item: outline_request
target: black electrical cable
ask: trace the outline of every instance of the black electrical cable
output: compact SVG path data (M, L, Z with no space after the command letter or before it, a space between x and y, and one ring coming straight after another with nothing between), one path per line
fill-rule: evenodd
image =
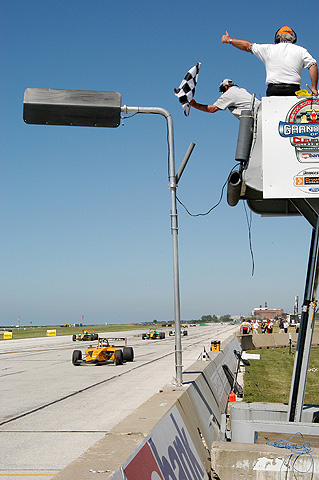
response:
M178 202L185 210L189 215L193 217L206 216L210 213L221 203L223 196L225 187L228 183L228 179L233 170L241 164L239 162L232 167L226 180L222 187L220 196L219 201L206 212L204 213L192 214L176 195L176 199ZM246 217L248 228L249 240L249 244L252 261L252 277L254 274L254 267L255 267L253 251L252 249L251 232L252 214L250 211L250 221L248 215L246 208L246 204L244 203ZM123 121L132 117L141 112L136 112L129 116L125 116L121 117ZM168 132L167 130L167 140L168 148L169 150ZM169 156L170 151L167 155Z
M122 116L121 119L123 120L128 119L133 117L139 113L141 112L136 112L130 115Z
M225 187L227 185L229 176L238 165L241 165L239 164L235 164L231 170L227 178L227 179L222 187L220 198L218 202L206 212L204 213L192 214L187 208L176 195L176 199L189 215L193 217L204 216L208 215L211 211L215 209L221 202L222 200Z
M251 227L252 223L252 212L250 212L250 218L249 218L246 206L246 202L244 202L244 207L246 218L248 229L249 245L252 262L252 276L254 275L254 271L255 267L254 257L252 245ZM222 188L220 198L218 202L205 213L192 214L176 195L176 199L189 215L193 217L204 216L208 215L211 211L215 209L221 202L223 197L224 189L228 181L229 175L228 177ZM229 174L230 175L233 171L239 164L235 164L231 170Z

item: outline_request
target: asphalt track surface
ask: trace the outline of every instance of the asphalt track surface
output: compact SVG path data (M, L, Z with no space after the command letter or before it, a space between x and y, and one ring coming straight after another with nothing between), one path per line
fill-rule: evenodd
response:
M169 329L164 329L167 338L160 340L142 340L140 331L117 332L99 335L111 337L126 336L128 340L128 345L134 348L134 361L117 366L112 364L104 365L83 365L76 367L71 362L73 349L84 349L93 342L73 342L70 336L0 341L0 371L1 379L0 402L0 479L49 479L70 463L101 438L115 425L165 385L174 382L175 372L175 362L174 358L175 340L173 336L168 336ZM209 351L211 340L218 340L222 341L237 331L237 326L216 324L209 326L188 327L188 336L182 336L183 363L185 369L200 357L204 350Z

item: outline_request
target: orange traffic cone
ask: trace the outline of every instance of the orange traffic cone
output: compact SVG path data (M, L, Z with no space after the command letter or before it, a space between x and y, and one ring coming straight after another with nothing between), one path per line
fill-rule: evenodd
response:
M232 390L229 395L229 402L233 402L236 401L236 395Z

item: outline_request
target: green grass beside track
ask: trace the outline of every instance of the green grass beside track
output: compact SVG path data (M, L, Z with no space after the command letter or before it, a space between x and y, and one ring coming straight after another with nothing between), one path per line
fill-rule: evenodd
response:
M249 351L246 353L260 354L260 360L249 359L250 366L246 367L244 377L244 395L243 400L247 402L288 403L293 369L295 347L290 354L289 347L284 348L264 349ZM311 404L318 405L319 401L318 393L319 381L319 347L312 347L311 351L305 396L305 404Z

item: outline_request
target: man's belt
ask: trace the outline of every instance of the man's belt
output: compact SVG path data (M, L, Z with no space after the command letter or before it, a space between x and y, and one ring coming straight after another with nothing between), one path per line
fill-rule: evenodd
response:
M271 87L269 86L284 87L293 87L300 88L300 84L295 84L279 83L270 83L266 86Z

